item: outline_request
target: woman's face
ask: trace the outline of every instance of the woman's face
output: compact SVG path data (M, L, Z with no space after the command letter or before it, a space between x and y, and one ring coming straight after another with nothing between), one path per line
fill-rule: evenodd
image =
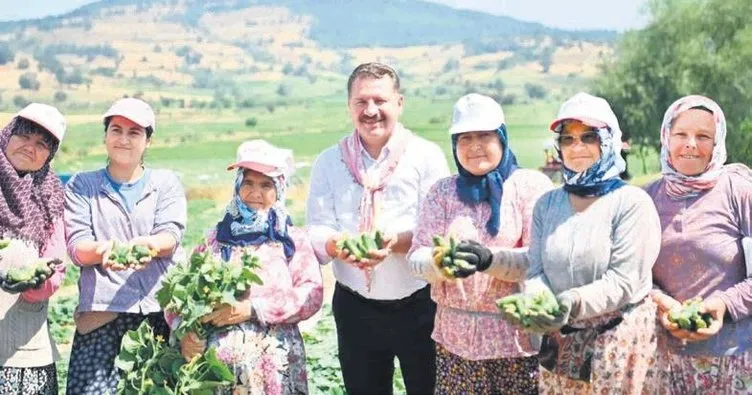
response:
M141 164L145 150L150 144L151 140L147 137L145 129L134 122L122 116L113 116L111 119L106 131L105 140L106 149L111 163L124 166L131 166Z
M42 133L38 132L24 135L12 135L9 140L5 150L5 154L11 164L17 171L26 172L34 172L40 170L47 161L50 155L51 151L45 140L46 136Z
M564 165L573 171L579 173L588 169L600 159L601 155L600 144L601 142L596 130L589 126L577 120L573 120L565 123L559 136L557 136L558 143Z
M672 165L679 172L688 176L695 176L704 172L711 160L715 143L716 129L714 117L711 113L700 109L691 109L681 113L673 122L669 135L669 153Z
M499 164L503 155L503 150L498 133L498 131L473 131L460 134L457 139L456 152L458 160L464 169L476 176L483 176L496 168Z
M274 181L269 177L263 174L253 170L245 170L243 180L240 187L239 194L242 201L248 206L256 210L267 210L272 207L276 201L277 197Z

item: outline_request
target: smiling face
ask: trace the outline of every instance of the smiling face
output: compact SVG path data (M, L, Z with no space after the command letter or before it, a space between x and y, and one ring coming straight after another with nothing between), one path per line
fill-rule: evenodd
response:
M51 152L51 148L46 141L48 137L41 132L22 135L12 135L9 140L5 150L5 154L11 164L17 171L26 172L32 172L40 170L48 160Z
M362 76L353 81L351 92L348 102L348 108L351 119L362 140L368 145L375 146L383 146L388 140L403 110L403 97L395 88L395 81L389 76L384 76L380 78L375 78L367 76Z
M564 165L573 171L579 173L585 171L598 161L601 157L600 140L596 131L591 127L577 120L572 120L563 124L561 133L557 138L559 147Z
M476 176L481 176L487 174L498 166L501 161L503 154L503 149L497 131L473 131L460 134L457 139L456 152L458 160L464 169Z
M715 142L716 128L713 114L701 109L691 109L681 113L673 122L669 135L669 153L672 165L679 172L688 176L695 176L704 172L712 158Z
M267 210L273 206L277 198L276 188L273 179L263 174L253 170L245 170L239 193L241 200L248 206L256 210Z
M140 164L146 149L150 144L151 140L147 136L145 129L134 122L122 116L113 116L108 125L105 136L105 143L107 152L111 163L123 166L131 166Z

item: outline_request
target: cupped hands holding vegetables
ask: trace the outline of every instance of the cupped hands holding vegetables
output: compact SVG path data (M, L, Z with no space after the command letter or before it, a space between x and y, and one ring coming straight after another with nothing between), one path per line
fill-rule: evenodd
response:
M333 257L347 263L362 269L375 266L379 264L392 252L392 248L397 241L397 235L376 230L374 233L366 232L356 236L351 236L346 233L337 234L328 241L327 245L327 249Z
M666 294L658 292L651 296L658 306L659 319L662 325L673 336L683 341L696 342L708 340L719 332L723 326L723 318L726 312L726 305L719 297L711 297L704 300L699 297L691 298L682 303Z
M20 293L28 290L40 288L48 278L54 274L58 267L62 265L62 261L58 259L39 258L33 264L22 267L15 267L5 271L0 268L0 288L10 293Z
M569 290L555 296L549 291L543 291L537 294L521 293L514 294L498 300L497 305L504 319L528 332L539 333L548 333L557 331L569 323L570 318L574 315L579 308L580 300L579 296L576 292Z
M112 240L102 243L97 249L97 253L102 254L102 266L110 270L119 271L130 269L139 270L145 267L158 255L159 249L155 242L150 237L136 237L126 244L117 240Z

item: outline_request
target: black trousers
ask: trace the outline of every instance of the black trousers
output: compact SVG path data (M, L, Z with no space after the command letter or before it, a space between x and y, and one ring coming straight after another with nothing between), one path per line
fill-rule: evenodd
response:
M347 393L354 395L369 394L388 395L392 393L394 366L394 357L398 358L408 394L424 395L433 394L435 381L435 345L431 337L436 309L436 304L430 299L430 287L426 287L403 299L391 301L384 301L368 299L337 283L335 288L332 305L337 330L340 364Z

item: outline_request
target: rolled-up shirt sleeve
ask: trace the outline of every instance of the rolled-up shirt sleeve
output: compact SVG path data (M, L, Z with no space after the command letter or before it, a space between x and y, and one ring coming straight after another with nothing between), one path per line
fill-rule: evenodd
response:
M68 253L72 261L75 265L80 266L80 262L77 257L75 251L75 247L79 242L88 240L93 242L95 239L92 222L91 207L91 196L93 192L92 186L86 183L85 179L75 174L67 184L65 190L65 208L64 212L65 232L65 237Z
M160 189L160 195L156 207L154 228L151 233L154 235L164 233L168 233L174 237L176 241L175 249L177 249L181 242L184 234L187 220L187 203L183 187L178 177L170 171L170 175L165 180L167 185Z
M311 171L309 195L307 201L307 223L310 241L317 259L320 264L324 264L329 262L333 259L326 252L326 244L329 239L342 229L337 222L335 210L335 198L330 179L326 175L332 170L328 169L327 158L325 154L321 154L314 163Z

